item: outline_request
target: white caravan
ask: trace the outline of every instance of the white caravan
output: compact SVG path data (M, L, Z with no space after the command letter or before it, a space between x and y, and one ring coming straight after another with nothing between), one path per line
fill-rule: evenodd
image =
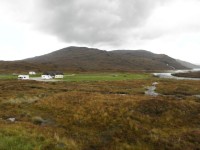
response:
M29 79L29 75L18 75L18 79L24 80L28 80Z
M52 76L48 75L42 75L41 78L44 79L52 79Z
M55 79L60 79L64 78L64 75L55 75Z

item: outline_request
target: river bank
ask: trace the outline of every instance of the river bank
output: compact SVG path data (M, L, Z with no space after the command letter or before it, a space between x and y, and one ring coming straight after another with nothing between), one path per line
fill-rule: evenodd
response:
M181 73L176 73L172 75L178 77L191 78L200 78L200 71L196 72L193 72L189 71L191 72Z

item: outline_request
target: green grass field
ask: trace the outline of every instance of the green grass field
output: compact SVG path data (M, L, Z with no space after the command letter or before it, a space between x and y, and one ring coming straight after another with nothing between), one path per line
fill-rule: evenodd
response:
M17 75L5 74L0 74L0 78L1 80L8 79L17 79Z
M18 77L18 75L6 74L0 74L0 80L11 79L17 79ZM40 77L41 75L42 74L39 74L35 75L28 75L31 77Z
M88 74L66 74L64 75L64 79L58 79L61 80L70 82L71 81L75 82L88 81L119 81L130 80L143 79L147 79L151 77L151 75L147 74L137 73L139 74L129 73L92 73ZM13 75L10 74L6 75L0 75L0 79L4 80L5 79L17 79L17 75ZM36 75L31 75L30 78L33 77L40 77L41 75L42 74L38 74Z
M139 74L123 73L98 73L100 74L94 73L96 74L92 73L94 74L69 74L65 75L63 80L66 81L78 81L76 82L81 81L119 81L128 80L145 79L150 78L150 75L148 74Z

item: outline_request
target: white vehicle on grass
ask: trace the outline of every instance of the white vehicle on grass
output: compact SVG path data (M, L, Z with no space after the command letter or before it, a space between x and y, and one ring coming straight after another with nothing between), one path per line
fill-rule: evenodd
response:
M18 79L24 80L28 80L29 79L29 75L18 75Z
M63 79L64 77L64 75L55 75L55 79Z
M52 79L52 76L48 75L42 75L41 78L44 79Z

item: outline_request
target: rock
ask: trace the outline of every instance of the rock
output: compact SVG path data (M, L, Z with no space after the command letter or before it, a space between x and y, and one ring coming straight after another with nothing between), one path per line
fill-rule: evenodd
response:
M11 122L15 122L16 119L14 118L8 118L7 120Z
M159 84L158 82L154 82L153 84L152 82L152 86L155 86Z

